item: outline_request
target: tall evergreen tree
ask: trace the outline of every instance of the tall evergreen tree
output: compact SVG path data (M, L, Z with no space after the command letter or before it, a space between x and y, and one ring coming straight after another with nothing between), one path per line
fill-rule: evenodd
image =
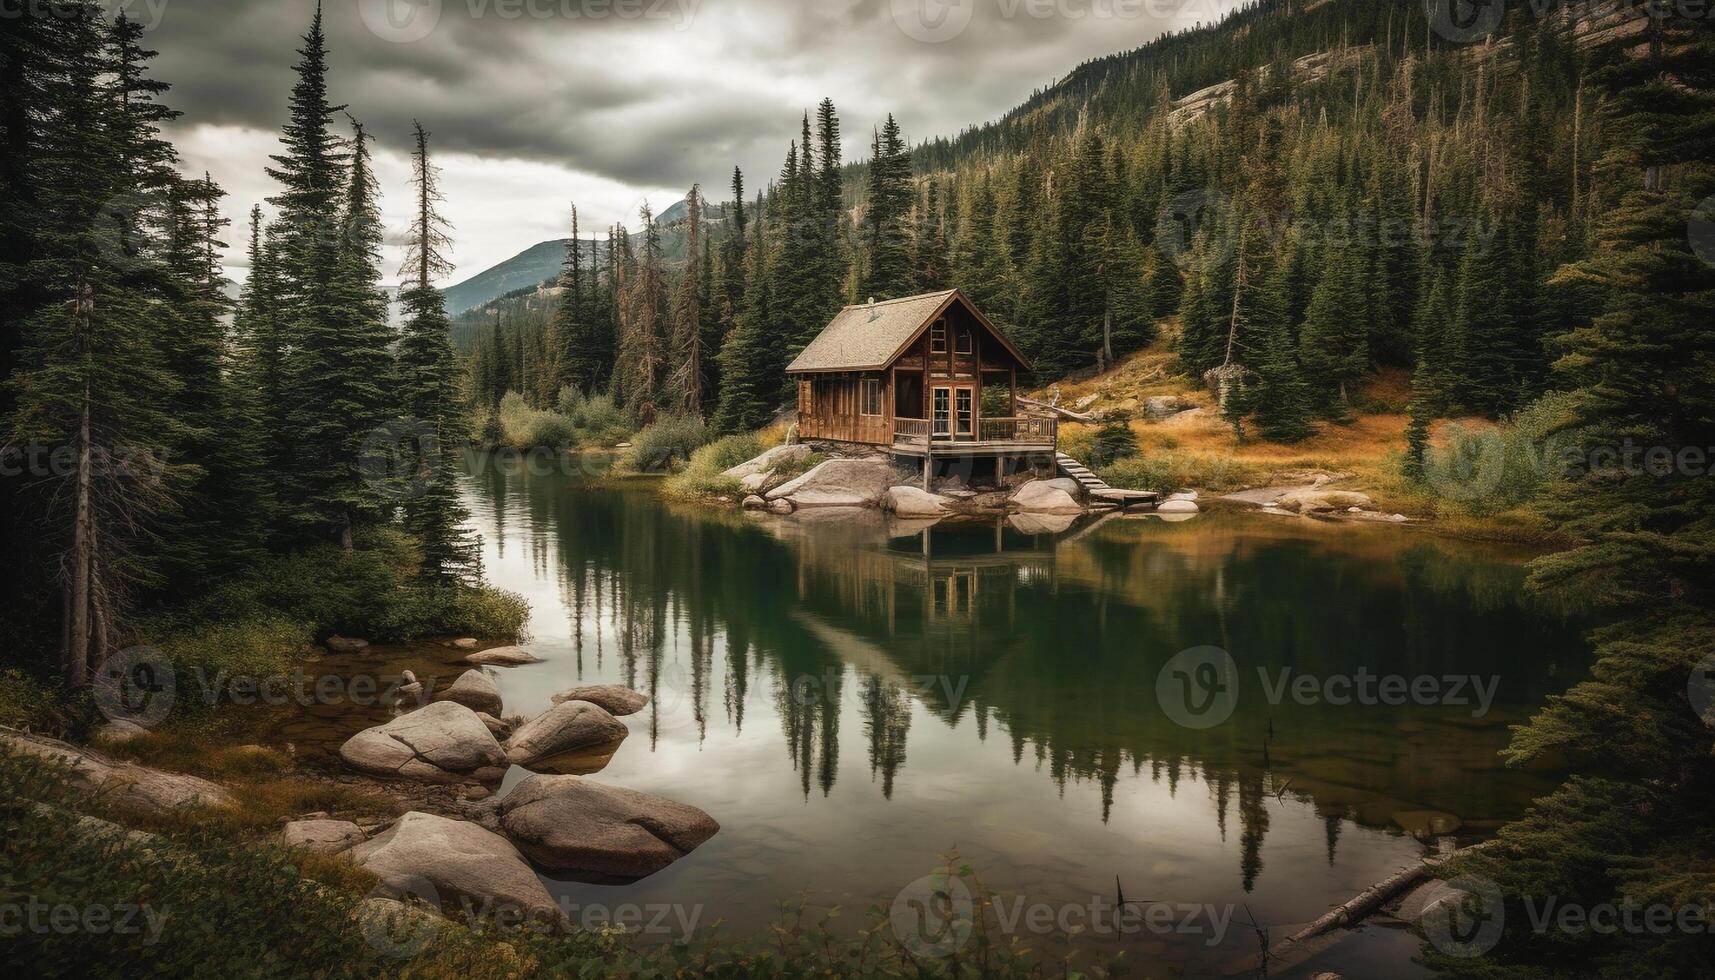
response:
M408 280L399 297L404 316L395 365L402 416L408 424L402 432L403 470L410 484L404 497L404 526L417 538L423 553L422 574L434 581L468 580L475 572L477 555L464 524L468 516L459 498L456 476L464 421L457 408L456 365L444 299L433 283L454 269L445 252L452 243L440 211L439 173L429 154L428 134L419 122L414 122L413 183L416 195L402 274Z
M687 195L686 268L680 279L672 308L671 355L673 366L667 393L679 413L701 419L703 412L703 386L705 381L702 316L699 280L702 264L701 228L702 208L698 186L694 184Z
M913 286L908 220L912 202L911 160L896 120L890 113L883 126L876 134L872 142L863 225L867 264L860 294L881 299L896 298L911 294Z

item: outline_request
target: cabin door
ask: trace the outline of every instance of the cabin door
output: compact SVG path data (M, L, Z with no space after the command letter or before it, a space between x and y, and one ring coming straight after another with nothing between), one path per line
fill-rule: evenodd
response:
M951 436L953 421L953 388L948 386L933 386L931 396L931 432L934 437L942 437Z

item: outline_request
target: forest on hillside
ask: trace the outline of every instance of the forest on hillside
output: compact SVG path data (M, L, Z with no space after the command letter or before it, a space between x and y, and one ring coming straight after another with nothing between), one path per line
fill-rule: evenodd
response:
M513 389L539 408L553 404L561 387L604 392L643 417L709 407L720 431L745 431L765 423L779 405L783 364L844 304L958 286L1011 334L1044 381L1106 365L1151 342L1169 321L1185 373L1218 383L1234 429L1285 442L1304 438L1315 421L1346 418L1353 384L1376 367L1419 368L1414 409L1420 433L1438 415L1508 416L1544 392L1555 356L1551 341L1571 329L1581 298L1576 288L1549 288L1555 270L1591 255L1600 216L1625 188L1603 171L1619 132L1612 97L1590 79L1594 37L1623 52L1637 42L1630 30L1601 34L1566 10L1517 10L1489 43L1468 44L1438 36L1419 3L1256 4L1214 28L1168 37L1136 51L1087 64L998 123L909 150L892 116L882 122L861 165L841 165L841 121L830 99L806 115L780 171L747 203L743 175L734 171L725 220L700 229L683 262L664 262L660 230L646 214L638 234L611 228L601 257L614 272L595 276L590 255L569 255L559 305L511 302L472 314L474 399L479 411ZM1222 91L1188 103L1185 96L1214 84Z

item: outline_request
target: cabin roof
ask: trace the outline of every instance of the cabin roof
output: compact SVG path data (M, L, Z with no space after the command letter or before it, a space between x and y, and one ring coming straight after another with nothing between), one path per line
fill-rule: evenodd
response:
M1021 364L1028 368L1028 362L958 289L951 289L891 300L845 306L834 318L787 367L787 373L882 370L896 360L908 345L956 300L963 303Z

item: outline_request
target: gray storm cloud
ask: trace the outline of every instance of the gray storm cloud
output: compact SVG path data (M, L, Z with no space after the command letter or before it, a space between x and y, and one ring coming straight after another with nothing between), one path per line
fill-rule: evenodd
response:
M1141 44L1164 31L1212 19L1234 4L1193 0L342 0L326 6L333 91L377 136L383 147L403 148L412 117L426 120L446 150L551 163L640 186L677 186L717 177L733 164L772 172L804 108L828 94L839 104L848 134L848 155L861 152L870 127L884 112L895 112L914 140L951 133L993 117L1085 59ZM174 85L171 102L185 113L184 122L275 130L283 120L296 48L314 10L311 0L156 0L163 4L149 42L160 50L159 74ZM919 40L937 18L963 27L946 39ZM142 0L132 0L132 16L150 16Z

